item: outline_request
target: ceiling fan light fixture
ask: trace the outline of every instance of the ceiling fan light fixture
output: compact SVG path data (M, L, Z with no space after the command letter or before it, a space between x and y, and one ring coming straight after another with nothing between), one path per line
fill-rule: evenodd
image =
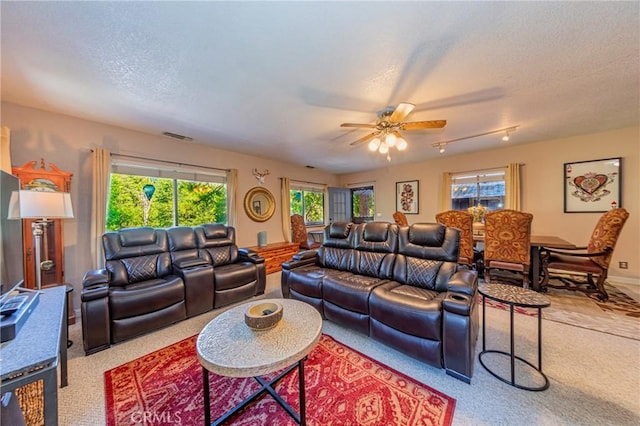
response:
M379 149L380 143L380 139L377 137L376 137L370 141L368 145L368 149L373 152L374 152Z
M400 151L404 151L408 146L408 144L407 142L404 138L401 137L397 139L395 147Z
M383 154L387 154L389 151L389 146L385 143L381 143L379 147L379 153Z
M396 142L396 135L392 133L388 133L385 137L385 143L388 147L392 147L395 146Z

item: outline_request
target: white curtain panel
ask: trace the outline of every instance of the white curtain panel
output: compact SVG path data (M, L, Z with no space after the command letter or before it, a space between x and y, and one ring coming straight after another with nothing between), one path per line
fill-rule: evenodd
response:
M106 229L106 221L107 207L109 196L109 184L111 169L111 152L105 149L98 148L93 150L93 155L92 162L93 166L92 187L91 231L91 249L94 269L99 269L104 267L104 257L102 243L102 236Z

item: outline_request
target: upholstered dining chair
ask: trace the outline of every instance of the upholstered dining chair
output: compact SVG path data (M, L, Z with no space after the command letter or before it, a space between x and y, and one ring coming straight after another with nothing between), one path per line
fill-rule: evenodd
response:
M475 262L478 255L474 249L473 230L473 215L467 211L455 210L450 210L435 214L436 221L448 227L456 228L461 230L460 243L460 249L459 253L458 264L465 265L475 270Z
M529 287L530 251L531 224L534 216L529 213L507 209L489 211L485 216L484 256L485 282L491 282L494 270L505 270L514 272L521 276L524 289Z
M541 290L546 291L547 287L558 288L574 291L581 291L587 293L595 293L600 300L607 301L609 297L604 285L608 274L608 269L616 243L629 214L624 208L617 208L608 211L600 217L593 231L587 247L580 247L570 250L558 250L543 247L541 251L543 273L543 279L541 285ZM549 283L550 278L557 278L553 283ZM582 274L582 279L578 278L578 274ZM558 280L563 284L554 284ZM594 283L594 275L598 277Z
M299 214L291 215L292 239L292 242L299 244L300 249L310 250L315 249L321 246L320 242L315 242L309 235L306 228L303 217Z
M393 218L396 224L400 225L401 226L409 226L407 218L405 214L399 211L395 211L393 214Z

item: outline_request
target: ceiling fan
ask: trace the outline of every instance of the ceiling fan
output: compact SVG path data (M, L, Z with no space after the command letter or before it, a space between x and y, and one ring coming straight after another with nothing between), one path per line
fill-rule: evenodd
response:
M414 130L436 128L442 128L447 124L446 120L439 120L408 122L403 121L415 108L415 104L405 103L401 103L395 108L389 107L379 113L378 118L375 124L355 123L342 123L339 127L350 127L375 129L373 132L351 143L350 146L356 146L364 143L370 141L368 146L371 151L379 151L382 155L386 154L390 161L389 148L394 147L403 152L407 147L407 142L402 137L399 131L404 130Z

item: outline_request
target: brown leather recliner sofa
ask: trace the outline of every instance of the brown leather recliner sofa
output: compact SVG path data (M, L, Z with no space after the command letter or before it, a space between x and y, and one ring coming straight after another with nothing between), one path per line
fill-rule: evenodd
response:
M88 271L84 276L81 297L82 328L85 355L91 354L107 348L111 345L208 311L264 293L266 284L266 272L263 258L253 251L238 248L235 243L235 229L221 224L208 224L195 227L175 227L167 229L156 229L148 227L130 228L103 234L102 239L106 261L104 269Z
M477 271L457 269L460 231L440 224L415 224L405 227L383 222L372 222L363 224L335 223L325 228L324 243L318 250L301 252L282 265L281 285L284 296L304 301L316 307L324 318L361 332L423 362L446 370L447 374L469 383L473 373L479 324L477 296Z

